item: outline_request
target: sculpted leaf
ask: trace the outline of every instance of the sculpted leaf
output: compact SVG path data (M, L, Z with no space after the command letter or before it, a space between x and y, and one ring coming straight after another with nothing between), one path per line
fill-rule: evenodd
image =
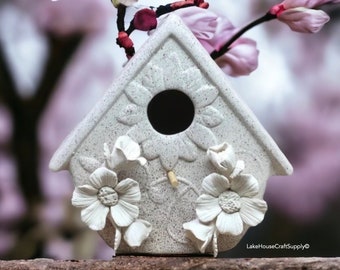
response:
M209 107L205 107L200 114L200 122L204 125L211 128L212 127L218 126L223 120L223 116L218 110L211 106L207 106Z
M102 165L101 162L94 158L84 156L80 156L79 158L79 162L83 169L89 173L92 173L98 168Z

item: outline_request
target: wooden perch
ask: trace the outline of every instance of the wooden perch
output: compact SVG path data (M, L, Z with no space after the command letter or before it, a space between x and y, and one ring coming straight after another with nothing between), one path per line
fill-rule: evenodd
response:
M0 261L0 270L10 269L14 270L19 269L24 270L57 269L61 270L66 269L87 269L96 270L101 269L120 270L131 269L140 270L179 269L183 270L190 269L250 269L254 270L259 269L340 269L340 258L320 258L316 257L306 258L253 258L233 259L223 258L201 257L164 257L142 256L118 256L110 261L96 260L80 260L58 261L50 259L21 260L9 261Z

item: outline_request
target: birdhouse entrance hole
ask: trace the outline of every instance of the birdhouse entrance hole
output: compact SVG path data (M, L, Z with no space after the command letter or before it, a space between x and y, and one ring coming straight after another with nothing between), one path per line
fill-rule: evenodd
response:
M147 110L148 119L155 130L162 134L169 135L175 134L183 131L187 129L191 124L193 120L195 111L194 105L192 101L186 94L181 91L177 90L166 90L159 93L152 98L148 105Z

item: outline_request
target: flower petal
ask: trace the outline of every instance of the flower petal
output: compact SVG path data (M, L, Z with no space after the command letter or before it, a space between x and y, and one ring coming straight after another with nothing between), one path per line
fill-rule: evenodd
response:
M188 137L199 147L205 150L209 148L209 146L216 144L217 140L213 132L208 128L196 122L197 123L194 122L185 132Z
M164 82L164 70L158 66L152 63L148 63L143 71L144 73L145 74L141 80L143 86L145 87L154 95L158 94L160 90L165 89Z
M200 108L210 105L216 99L218 95L218 91L215 87L207 85L204 85L195 92L191 97L195 106L195 107Z
M179 151L172 151L166 150L168 151L164 151L160 157L160 161L165 170L171 170L174 168L178 161L179 155Z
M106 220L107 215L109 211L109 208L104 206L98 201L96 201L88 207L82 210L81 213L81 220L85 223L90 227L90 229L98 231L98 230L102 230L105 226Z
M197 156L197 149L196 145L192 143L190 139L184 134L181 134L182 138L179 142L179 149L181 149L181 151L179 151L179 157L182 158L187 161L192 161L196 160Z
M215 173L213 173L204 178L202 182L202 187L205 193L206 193L217 198L222 193L230 188L230 183L228 179L222 175Z
M90 206L92 204L97 201L97 197L96 195L92 195L82 189L78 187L76 187L73 193L72 200L72 204L73 206L82 208Z
M196 120L200 121L198 122L210 128L213 127L218 126L223 120L223 115L216 109L212 106L208 106L198 112L198 119Z
M191 96L193 91L195 91L201 87L202 85L206 83L204 80L204 76L202 76L201 71L196 67L191 67L180 73L178 79L180 81L184 81L188 82L188 83L185 90L187 91L186 93L190 96Z
M217 26L217 22L218 16L214 13L208 10L197 7L188 7L186 8L179 9L174 12L176 13L191 30L197 39L201 39L208 40L214 37L215 31Z
M178 142L181 139L176 136L165 136L160 134L156 134L152 139L146 141L142 144L145 157L149 159L153 159L159 156L161 163L165 170L172 170L176 164L178 160L181 149L178 147L180 146Z
M209 222L213 220L222 210L218 202L218 198L216 198L210 195L205 194L201 194L198 198L196 202L196 213L199 220L203 222Z
M233 180L231 182L231 190L235 191L237 193L242 197L253 197L257 195L259 191L259 185L257 180L253 175L247 174L241 174Z
M138 106L134 104L128 104L119 114L116 119L120 122L129 126L132 126L143 120L145 116L143 113L142 107Z
M117 205L111 207L111 215L116 224L120 227L124 227L128 226L138 217L139 213L139 208L135 205L129 203L122 200L119 200Z
M324 24L328 22L330 18L324 11L311 9L300 7L288 9L281 13L278 17L279 20L285 23L294 31L304 33L316 33L321 30Z
M213 223L206 225L202 223L197 219L196 219L189 222L183 223L183 227L186 231L186 236L194 243L201 253L204 253L207 246L210 242L212 238L214 231L215 227Z
M216 224L218 231L222 234L226 234L228 233L234 235L238 235L242 233L243 229L243 223L239 212L229 214L223 211L218 215L216 222Z
M84 156L79 156L79 158L78 159L81 166L85 171L91 174L92 173L99 167L103 164L99 161L93 158Z
M265 212L267 211L267 203L263 200L255 198L252 199L243 197L243 198L239 199L241 200L241 205L240 214L243 221L247 224L251 226L255 226L259 224L263 220Z
M320 6L324 4L331 3L339 3L340 1L338 0L284 0L282 3L286 9L290 8L299 7L314 8Z
M150 137L155 136L153 135L157 134L153 129L150 123L146 120L147 121L142 121L136 124L130 128L126 134L127 135L132 138L138 143L140 143L144 141Z
M258 58L259 52L256 46L256 41L246 38L241 38L235 41L228 52L222 56L217 59L216 58L216 62L221 69L227 74L234 77L248 75L255 70L258 66Z
M245 164L243 160L237 160L237 161L234 168L232 172L229 176L231 177L229 178L235 178L241 174L245 168Z
M135 13L133 20L133 25L135 28L136 29L144 31L149 31L156 28L157 24L157 19L156 12L152 9L147 8L143 8Z
M101 167L97 169L90 175L90 183L91 183L93 187L97 188L99 190L101 187L106 186L114 187L116 186L118 181L116 173L104 167Z
M143 142L142 144L144 156L150 160L152 160L158 157L159 155L159 150L158 148L159 144L159 140L152 138ZM157 145L157 147L154 146Z
M140 157L141 153L140 147L138 143L137 143L128 136L119 136L117 140L114 147L115 148L121 152L128 161L133 161Z
M136 203L140 201L141 197L141 193L139 188L139 184L135 180L128 178L127 178L118 183L116 187L115 186L116 193L117 191L119 195L119 199L125 201L129 203Z
M146 107L150 101L153 97L152 93L146 88L142 85L138 83L134 82L132 82L125 88L125 92L129 99L136 104L140 106Z
M139 144L137 143L128 136L124 135L117 138L114 147L110 156L107 160L109 165L111 169L117 169L130 164L133 162L137 161L141 163L145 163L144 159L140 159L141 151Z
M219 50L221 46L227 42L230 39L234 32L235 27L231 23L226 17L222 17L214 13L209 10L196 7L187 7L189 8L179 9L175 13L179 15L184 22L190 29L206 50L210 53L214 50Z
M135 247L139 247L146 238L148 238L152 230L152 225L148 222L144 220L138 219L130 225L126 231L124 237L124 239L129 246L134 248Z
M85 184L87 185L78 186L77 188L83 192L84 193L91 196L95 196L95 198L98 192L98 189L97 189L94 187L90 185Z

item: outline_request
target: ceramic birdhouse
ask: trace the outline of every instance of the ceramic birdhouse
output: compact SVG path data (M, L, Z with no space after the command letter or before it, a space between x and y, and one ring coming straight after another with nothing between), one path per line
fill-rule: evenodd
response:
M69 170L74 180L75 188L71 204L81 208L81 218L91 229L96 230L116 254L193 254L202 253L213 254L230 249L238 243L250 226L257 226L263 219L268 206L263 198L267 180L271 175L286 175L292 173L292 167L276 144L245 104L240 100L227 81L226 76L215 63L178 16L170 15L128 63L102 99L66 139L54 155L50 163L51 170Z

